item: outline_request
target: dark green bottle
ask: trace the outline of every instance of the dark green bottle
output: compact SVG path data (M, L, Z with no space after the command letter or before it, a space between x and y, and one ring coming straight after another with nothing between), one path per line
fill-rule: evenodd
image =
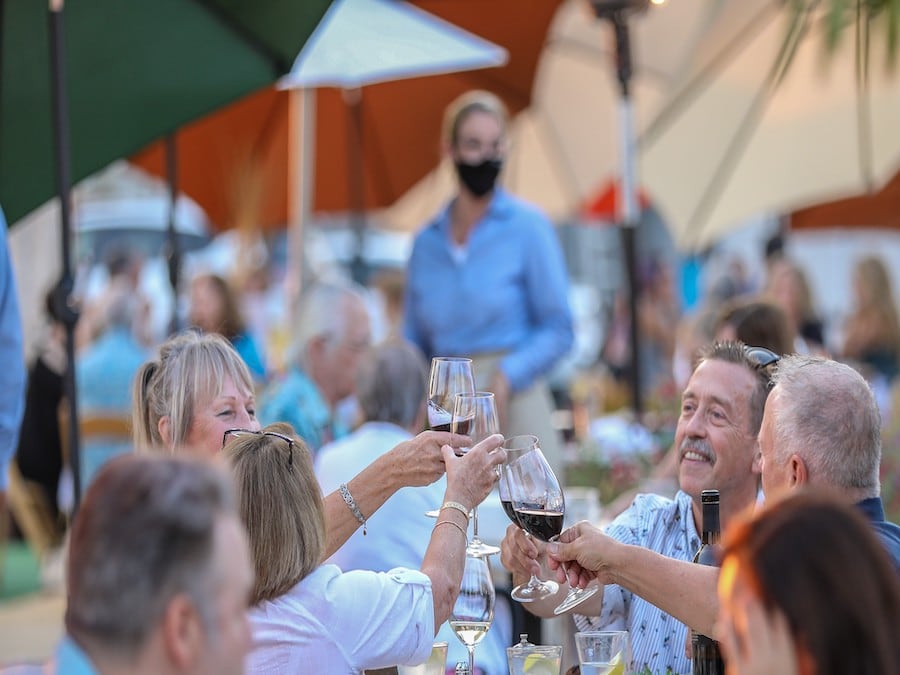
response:
M719 542L721 532L720 523L720 495L718 490L705 490L701 492L702 515L702 535L700 548L693 559L695 563L716 567L720 565ZM694 632L692 638L692 669L693 675L725 675L725 669L718 643L710 637Z

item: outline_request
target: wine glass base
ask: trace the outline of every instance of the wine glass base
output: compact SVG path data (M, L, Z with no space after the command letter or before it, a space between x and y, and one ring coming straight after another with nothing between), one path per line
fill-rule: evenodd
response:
M534 586L529 583L523 584L513 589L510 595L515 600L522 603L527 603L543 599L553 595L559 591L559 585L553 581L542 581Z
M567 612L584 601L591 597L599 591L599 587L594 587L579 589L571 589L567 597L554 610L554 615L559 615Z
M479 557L486 557L486 556L499 554L501 550L499 547L487 544L479 540L473 540L466 546L466 551L467 555L471 555Z
M435 509L424 512L424 515L427 517L436 519L438 518L440 514L440 510L438 509Z

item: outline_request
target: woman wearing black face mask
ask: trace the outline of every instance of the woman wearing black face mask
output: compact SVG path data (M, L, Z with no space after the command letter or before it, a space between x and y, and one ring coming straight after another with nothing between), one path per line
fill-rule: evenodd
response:
M445 115L443 132L444 152L455 166L459 193L416 237L407 272L404 333L429 356L472 356L477 389L494 391L504 435L538 434L542 448L555 469L562 469L557 434L550 421L551 399L543 378L570 348L573 338L566 268L552 223L537 208L506 192L497 182L507 148L507 115L501 100L486 91L471 91L452 102Z

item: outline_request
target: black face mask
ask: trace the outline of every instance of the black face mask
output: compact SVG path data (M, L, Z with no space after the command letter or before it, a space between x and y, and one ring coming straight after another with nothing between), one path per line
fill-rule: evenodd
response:
M457 173L461 181L470 192L477 197L482 197L493 190L503 162L498 159L487 159L478 164L469 164L457 161L455 165Z

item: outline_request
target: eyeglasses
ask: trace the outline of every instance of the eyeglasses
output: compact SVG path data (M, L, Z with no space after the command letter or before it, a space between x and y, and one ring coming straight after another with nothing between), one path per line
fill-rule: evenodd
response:
M293 451L295 444L294 440L290 437L276 432L260 430L258 431L236 428L225 430L223 435L222 446L224 448L229 438L239 438L247 436L268 436L280 439L287 443L289 452L287 465L289 470L293 470Z
M766 348L753 346L744 346L744 352L747 358L757 371L764 371L778 362L781 357L776 353ZM768 381L766 387L770 390L774 384L766 371Z

